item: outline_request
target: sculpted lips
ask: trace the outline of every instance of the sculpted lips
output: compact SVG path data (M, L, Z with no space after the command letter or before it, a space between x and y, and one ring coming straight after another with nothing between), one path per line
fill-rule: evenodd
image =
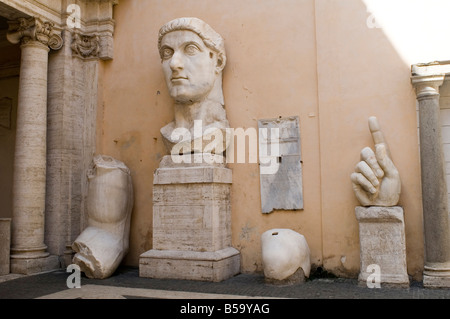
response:
M174 76L171 78L171 82L172 81L187 80L188 79L187 77L179 76Z

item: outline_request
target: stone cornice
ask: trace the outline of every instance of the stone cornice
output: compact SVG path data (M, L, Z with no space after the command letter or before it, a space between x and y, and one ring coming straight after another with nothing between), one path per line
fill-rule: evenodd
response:
M113 8L120 2L116 0L63 0L59 1L41 0L0 0L0 11L7 19L15 21L10 27L10 31L8 34L8 40L13 43L17 43L25 41L35 40L47 45L52 49L57 49L63 42L59 32L65 29L70 33L75 42L68 42L72 46L74 56L86 58L82 52L93 51L86 57L91 58L98 58L104 60L109 60L113 58L113 39L115 24L113 17ZM70 4L78 6L79 24L74 28L69 22L75 13L69 9ZM82 47L81 42L75 38L81 36L88 37L99 40L95 42L99 44L98 50L93 47L97 46L90 40L90 46L86 47ZM53 30L51 34L45 34L50 28ZM29 24L28 28L20 25ZM38 22L30 23L31 19ZM65 31L64 36L69 35Z
M423 63L412 65L411 70L411 82L416 90L417 100L435 97L439 97L439 88L443 83L447 75L450 75L450 61L436 61L429 63Z
M58 50L64 45L59 31L55 30L53 22L45 21L40 18L33 18L20 18L14 21L9 21L9 29L7 35L7 40L14 44L20 43L25 44L31 41L37 41L49 47L54 50Z
M74 28L67 24L67 20L70 19L71 12L65 12L62 14L64 27L71 33L72 39L71 47L74 56L82 58L98 58L104 60L109 60L113 58L113 38L115 23L113 16L113 7L118 4L118 0L82 0L77 3L81 14L79 21L79 28ZM73 1L64 1L69 4Z
M423 76L442 75L442 74L446 75L450 75L450 61L438 61L434 62L428 63L423 63L412 65L411 70L412 76Z
M3 15L7 18L11 20L15 20L21 16L38 16L48 21L55 23L55 25L61 25L61 4L55 1L51 2L47 1L27 0L0 0L0 8L5 4L9 7L16 10L8 10L9 14ZM1 8L2 13L5 11Z

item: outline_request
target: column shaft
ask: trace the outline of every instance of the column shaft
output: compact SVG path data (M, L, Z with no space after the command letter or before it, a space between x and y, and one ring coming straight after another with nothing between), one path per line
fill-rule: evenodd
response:
M423 76L413 77L413 83L416 87L419 106L420 140L422 186L425 251L424 280L424 286L433 287L450 287L450 226L448 206L448 192L446 180L446 170L442 140L439 97L439 87L443 82L444 76Z
M46 166L46 141L47 119L47 72L49 47L37 41L30 41L21 46L22 53L20 75L15 156L13 187L12 258L38 258L48 256L44 242Z
M21 62L20 71L15 153L13 179L13 210L11 243L11 273L31 274L60 268L58 256L50 256L44 243L45 227L46 171L47 143L47 96L48 54L50 49L57 50L62 47L63 42L59 32L54 30L54 23L33 17L8 21L9 27L6 37L13 44L21 44Z

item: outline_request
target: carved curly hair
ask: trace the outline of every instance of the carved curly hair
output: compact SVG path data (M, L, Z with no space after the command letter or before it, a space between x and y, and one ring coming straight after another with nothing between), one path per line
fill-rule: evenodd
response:
M226 62L226 54L224 42L223 38L206 23L200 19L188 17L178 18L168 22L159 30L158 45L158 49L161 53L161 45L162 39L166 34L170 32L182 30L186 30L191 31L197 34L203 41L206 46L210 49L214 51L220 56L222 61L222 65L224 66Z

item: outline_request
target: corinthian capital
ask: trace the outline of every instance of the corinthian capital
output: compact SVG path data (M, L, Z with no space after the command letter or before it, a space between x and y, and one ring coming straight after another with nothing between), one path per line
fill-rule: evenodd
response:
M10 21L7 36L8 41L14 44L20 43L25 44L31 41L37 41L49 47L54 50L58 50L62 47L63 43L60 33L54 29L54 23L43 20L39 18L32 17L30 18L20 18L14 21Z

